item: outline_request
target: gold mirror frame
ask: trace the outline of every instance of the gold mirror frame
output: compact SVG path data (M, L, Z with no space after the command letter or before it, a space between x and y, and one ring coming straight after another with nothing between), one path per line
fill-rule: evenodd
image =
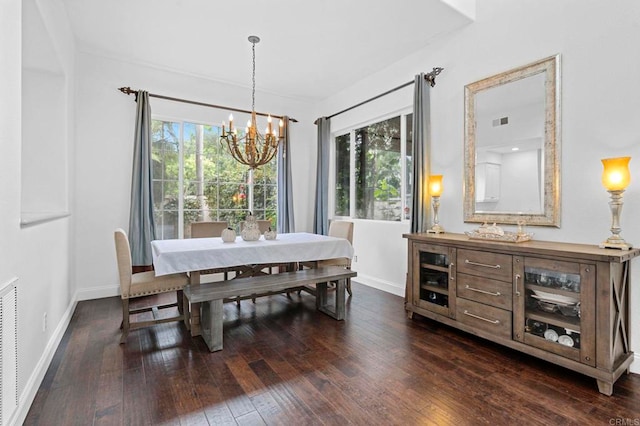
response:
M560 56L556 55L521 67L492 76L465 86L465 160L464 169L465 173L464 200L464 222L515 224L522 221L527 225L551 226L560 227L560 136ZM541 73L545 73L544 94L545 99L544 148L544 172L542 212L538 214L504 211L476 211L476 95L483 91L536 75Z

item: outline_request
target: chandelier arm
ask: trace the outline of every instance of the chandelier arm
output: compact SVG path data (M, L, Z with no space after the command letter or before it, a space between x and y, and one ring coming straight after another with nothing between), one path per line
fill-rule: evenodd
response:
M243 157L240 151L238 146L237 141L234 141L232 145L232 146L229 147L230 152L236 161L246 165L249 165Z
M267 159L263 164L269 163L274 157L277 152L277 150L273 150L275 151L271 151Z
M268 156L270 145L268 141L268 138L265 138L267 139L263 141L262 146L262 156L263 158Z

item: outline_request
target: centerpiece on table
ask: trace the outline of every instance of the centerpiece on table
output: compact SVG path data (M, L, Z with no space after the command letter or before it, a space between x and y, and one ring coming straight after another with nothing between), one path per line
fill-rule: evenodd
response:
M245 218L245 222L242 230L241 231L241 236L244 241L256 241L260 239L261 233L257 221L250 211L249 213Z
M221 236L223 242L235 242L236 238L236 234L234 230L232 228L228 227L222 231Z
M265 240L275 240L277 236L277 232L270 227L269 227L267 231L265 231L264 236Z

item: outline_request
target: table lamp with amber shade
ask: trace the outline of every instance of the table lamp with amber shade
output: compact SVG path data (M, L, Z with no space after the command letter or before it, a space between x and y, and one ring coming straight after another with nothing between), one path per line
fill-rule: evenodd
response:
M440 204L439 199L441 195L443 188L442 181L443 175L429 175L428 186L429 193L432 198L432 203L434 212L433 225L427 232L430 233L436 233L434 234L444 233L444 229L442 227L439 223L438 217L438 213Z
M610 194L611 200L609 203L612 214L611 236L607 240L600 244L600 248L612 248L626 250L632 249L632 245L628 243L620 236L621 228L619 222L623 203L622 198L623 193L630 181L630 172L628 166L631 157L621 157L617 158L601 159L604 167L602 178L602 182L604 186Z

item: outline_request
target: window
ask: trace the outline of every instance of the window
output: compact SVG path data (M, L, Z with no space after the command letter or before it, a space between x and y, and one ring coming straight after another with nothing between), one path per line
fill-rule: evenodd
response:
M226 220L230 226L236 228L250 210L259 219L268 219L276 226L277 186L277 168L275 159L260 169L251 171L245 166L235 161L219 141L220 128L216 126L174 121L152 120L152 145L154 212L157 228L157 237L163 239L189 237L191 222L207 220Z
M335 177L334 212L335 216L350 216L361 219L396 221L409 219L411 202L411 132L412 114L400 115L359 128L354 129L347 133L335 137Z
M340 136L336 137L335 142L336 152L335 195L335 214L339 216L350 216L350 134Z

